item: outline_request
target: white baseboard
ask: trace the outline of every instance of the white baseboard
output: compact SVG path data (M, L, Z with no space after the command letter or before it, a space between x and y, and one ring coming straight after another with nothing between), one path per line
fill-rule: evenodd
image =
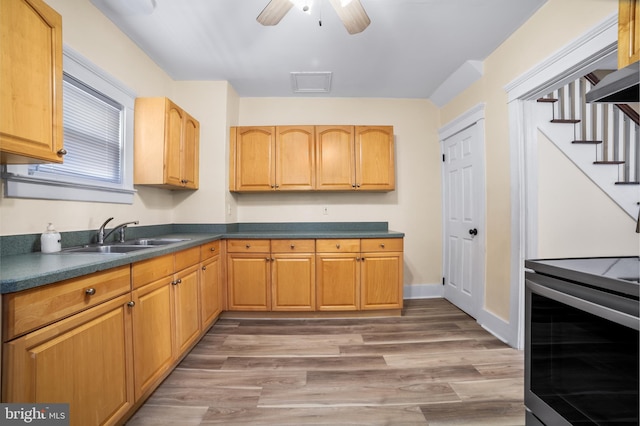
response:
M406 299L439 298L444 296L444 288L441 283L436 284L425 284L403 285L403 298Z

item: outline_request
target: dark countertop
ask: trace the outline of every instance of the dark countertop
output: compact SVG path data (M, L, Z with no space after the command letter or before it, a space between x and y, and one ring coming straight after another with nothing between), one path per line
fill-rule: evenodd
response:
M401 238L405 235L399 232L371 229L308 230L296 229L289 231L280 229L270 230L249 229L223 233L187 232L153 235L153 237L188 239L188 240L168 245L158 246L124 254L66 253L52 253L46 254L39 252L9 255L0 257L0 282L2 294L20 291L128 264L197 246L213 241L223 239L310 239L335 238L339 239L364 238Z
M534 259L525 261L525 267L539 273L607 290L632 296L638 299L640 292L640 258L636 256L627 257L605 257L550 259Z

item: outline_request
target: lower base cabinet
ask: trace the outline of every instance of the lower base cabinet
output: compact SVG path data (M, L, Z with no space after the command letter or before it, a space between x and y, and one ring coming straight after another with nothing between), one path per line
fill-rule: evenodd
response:
M3 297L3 319L2 402L70 403L70 425L119 424L146 398L203 334L223 310L298 311L397 309L402 307L402 238L398 239L310 240L228 240L226 256L224 242L218 241L166 255Z
M3 357L3 398L3 402L69 403L70 425L83 425L114 424L131 408L134 402L133 373L133 355L131 333L131 313L128 304L130 299L128 294L116 298L4 344Z

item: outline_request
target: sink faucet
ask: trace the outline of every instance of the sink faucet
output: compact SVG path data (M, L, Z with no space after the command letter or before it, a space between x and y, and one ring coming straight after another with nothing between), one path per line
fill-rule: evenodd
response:
M105 226L114 218L112 217L106 220L98 230L98 244L104 244L104 241L112 234L117 231L120 233L119 238L120 243L125 241L125 228L129 225L134 224L138 225L139 221L132 221L123 223L118 225L111 230L105 234Z
M125 229L128 225L135 224L135 225L139 224L139 221L129 221L131 222L126 222L118 225L115 227L105 235L104 239L108 238L111 234L117 231L119 231L119 242L123 243L124 241L125 243Z
M113 217L110 217L101 225L98 231L97 236L97 240L98 244L102 244L104 243L105 235L105 227L112 219L113 221Z

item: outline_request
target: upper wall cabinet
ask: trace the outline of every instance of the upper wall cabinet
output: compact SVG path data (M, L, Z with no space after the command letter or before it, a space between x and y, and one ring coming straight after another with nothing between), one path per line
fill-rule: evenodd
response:
M314 126L279 126L277 127L239 127L231 129L230 168L230 191L287 191L310 190L314 189Z
M394 147L393 126L280 126L276 127L231 127L230 170L230 191L241 192L278 191L350 191L354 190L387 191L395 189Z
M198 189L199 171L199 122L192 117L185 111L167 98L137 98L135 104L135 117L134 130L135 134L134 155L134 184L141 185L147 185L171 189Z
M0 161L4 164L52 163L62 163L64 152L63 145L62 104L62 19L60 15L41 0L2 0L0 4L0 58L0 81Z
M640 0L619 0L618 31L618 68L620 69L625 67L640 60Z
M316 126L316 145L317 153L316 172L317 190L353 190L390 191L395 189L394 146L393 126Z

